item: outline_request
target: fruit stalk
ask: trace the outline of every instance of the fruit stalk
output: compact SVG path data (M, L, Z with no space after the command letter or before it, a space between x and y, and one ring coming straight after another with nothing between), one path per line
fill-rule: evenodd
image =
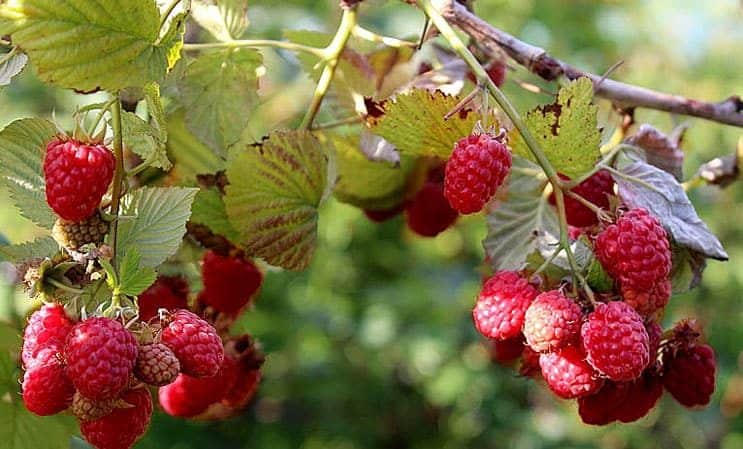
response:
M325 56L324 49L304 45L286 41L282 41L261 39L254 39L250 40L236 40L224 42L184 44L183 51L192 51L227 48L263 48L267 47L308 53L321 58Z
M121 110L121 102L117 97L111 108L112 125L114 135L113 146L116 163L112 187L112 199L110 213L114 218L111 228L111 243L113 251L112 265L117 269L117 243L118 219L123 182L124 173L125 173L124 165L122 125Z

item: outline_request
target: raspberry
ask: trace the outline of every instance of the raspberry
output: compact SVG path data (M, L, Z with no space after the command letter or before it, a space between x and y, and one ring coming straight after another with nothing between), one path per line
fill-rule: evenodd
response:
M67 337L73 327L73 323L67 316L62 305L58 304L48 304L32 314L25 329L24 334L22 353L22 359L24 366L28 369L32 368L37 360L46 360L48 356L62 352Z
M93 244L97 246L103 242L105 236L108 232L109 226L107 222L103 221L99 213L95 212L92 216L86 219L79 221L71 221L63 219L57 219L52 230L52 235L59 245L69 250L76 251L86 244Z
M645 317L653 317L664 309L670 299L672 291L671 281L667 279L654 284L651 288L646 290L642 289L638 290L621 286L623 301L629 304L641 315Z
M93 317L75 325L68 337L65 348L65 356L67 363L67 373L80 393L91 400L103 400L115 397L121 393L128 385L137 357L137 343L135 337L117 321L109 318Z
M610 196L613 195L614 185L613 179L608 171L601 170L596 173L570 190L600 208L606 210L610 209ZM577 227L585 227L594 225L599 222L597 215L590 209L577 200L565 194L564 199L567 221L569 225ZM549 198L549 202L554 205L557 203L553 192ZM569 180L567 176L560 175L562 179Z
M524 316L527 309L533 300L538 294L537 290L524 278L514 271L500 271L487 280L483 286L476 304L473 310L473 317L475 325L479 332L487 338L504 339L515 337L520 333L524 323Z
M461 214L470 214L480 211L504 181L512 165L511 154L507 146L495 137L487 134L477 135L473 134L458 141L446 165L444 194L450 205Z
M79 392L75 392L70 409L73 415L81 422L92 421L107 415L112 412L117 403L117 399L109 399L101 401L94 401L82 396Z
M660 324L654 321L649 321L651 322L646 322L645 327L648 334L649 340L649 344L650 364L653 364L656 360L658 352L663 336L663 330Z
M140 346L134 371L135 376L142 381L150 385L157 386L164 386L174 381L180 371L180 363L171 349L165 345L160 343L153 343Z
M189 288L188 284L185 279L178 277L172 277L160 276L146 291L139 295L138 299L139 313L140 320L147 322L158 315L158 310L162 308L170 311L188 307L187 299Z
M598 425L605 425L617 420L626 423L633 422L645 416L655 405L662 394L662 384L656 376L646 375L634 381L617 383L607 380L600 390L592 395L583 397L578 399L579 413L583 422L587 424Z
M557 350L573 342L579 333L580 329L582 314L580 306L556 290L539 294L526 311L523 331L528 345L537 352L548 352Z
M68 377L61 362L54 357L49 357L45 363L38 363L25 372L22 385L24 402L28 410L38 415L43 416L53 415L66 409L70 406L75 389Z
M519 374L525 377L538 378L542 375L539 362L540 358L540 354L533 350L528 345L524 345L521 357L521 364L519 368Z
M638 291L649 290L669 276L671 265L671 252L667 235L660 222L645 209L639 208L628 211L617 220L615 224L610 225L597 236L595 244L596 255L601 263L610 275L619 281L622 289L633 289Z
M575 398L591 394L599 389L602 383L592 368L585 360L584 354L573 346L567 346L558 351L540 355L539 362L543 376L551 390L558 396L565 399Z
M645 416L655 406L662 395L663 391L663 387L660 378L655 375L645 375L629 383L627 391L626 400L616 410L616 414L617 418L620 422L627 423L633 422Z
M405 206L405 202L401 202L400 204L394 207L387 209L364 209L363 211L366 217L370 220L377 223L381 223L391 219L398 215L404 210Z
M194 377L211 377L217 374L224 358L224 351L221 340L214 327L191 312L183 309L174 312L165 319L161 335L161 342L173 350L181 365L181 373Z
M490 349L491 361L504 365L507 365L521 357L524 349L524 340L522 335L521 335L503 340L497 340L493 341Z
M81 434L87 441L98 449L129 449L146 431L151 418L153 407L150 393L145 389L136 389L125 392L121 398L127 406L116 408L106 416L80 424Z
M443 186L439 183L427 181L412 200L406 206L405 210L407 223L409 228L418 235L426 237L433 237L447 229L455 222L458 216L457 212L451 208L443 193Z
M202 302L214 308L216 311L230 315L236 315L252 298L261 286L263 275L253 262L242 257L228 257L222 256L212 251L207 251L203 258L202 269L202 276L204 288L199 297Z
M490 62L485 68L487 73L489 77L493 82L496 86L500 87L504 84L506 76L507 66L505 60L501 59L497 59Z
M95 212L113 177L115 161L112 152L102 144L88 144L72 139L64 139L56 138L47 145L43 168L46 182L46 198L50 206L58 216L66 220L77 221L87 219Z
M698 345L689 348L680 350L674 355L669 355L664 362L663 384L668 392L681 404L687 407L704 406L709 403L715 388L716 359L713 349L707 345Z
M224 357L222 364L217 373L213 377L197 378L180 373L174 382L159 389L158 395L160 403L166 413L179 417L193 417L202 413L211 405L222 400L235 383L237 374L236 361L229 355Z
M581 335L588 362L599 372L614 381L625 381L632 380L638 377L650 361L649 348L649 338L641 317L626 303L617 301L598 305L594 311L590 314L581 329Z
M262 376L261 371L257 369L239 369L233 387L229 390L221 402L227 406L234 409L240 409L246 406L254 396L259 386Z

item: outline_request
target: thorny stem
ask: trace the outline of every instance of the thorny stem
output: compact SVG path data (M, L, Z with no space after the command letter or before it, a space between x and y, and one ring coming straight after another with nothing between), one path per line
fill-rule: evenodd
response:
M333 39L327 47L323 50L324 58L326 62L316 88L309 108L299 128L306 130L310 129L330 86L331 81L334 77L337 65L355 26L357 21L357 11L356 7L344 10L340 25Z
M389 47L399 48L404 47L409 47L413 48L417 47L418 43L407 41L392 37L384 36L378 34L359 25L356 25L352 30L352 34L356 37L372 42L381 43Z
M112 123L114 138L113 145L116 162L113 183L111 209L111 214L115 217L111 227L111 232L110 232L113 251L112 264L117 269L117 249L118 219L123 183L125 172L123 161L123 139L122 130L121 103L117 95L111 109Z
M250 40L236 40L224 42L184 44L183 51L194 51L215 49L232 48L276 48L293 51L309 53L319 58L323 58L326 54L324 49L304 45L286 41L269 40L261 39L254 39Z

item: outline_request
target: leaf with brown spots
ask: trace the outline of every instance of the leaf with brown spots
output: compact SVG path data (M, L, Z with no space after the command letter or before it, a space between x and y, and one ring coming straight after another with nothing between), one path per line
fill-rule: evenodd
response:
M276 131L260 144L251 145L234 155L228 164L226 172L229 180L224 198L227 215L232 225L239 233L246 251L252 256L261 257L271 264L292 270L303 270L308 266L315 249L317 236L318 207L325 196L328 174L328 158L320 142L311 133L300 131Z

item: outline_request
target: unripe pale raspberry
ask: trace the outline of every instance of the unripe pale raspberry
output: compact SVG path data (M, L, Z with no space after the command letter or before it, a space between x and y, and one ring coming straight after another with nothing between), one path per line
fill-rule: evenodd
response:
M149 425L153 409L151 396L147 389L135 389L125 392L120 399L125 402L126 407L118 407L103 417L90 421L80 423L81 434L87 441L98 449L129 449L143 436Z
M169 311L186 308L188 305L187 299L189 291L189 287L186 280L180 277L176 277L160 276L147 290L138 296L139 316L141 320L146 322L157 316L159 309L165 309Z
M140 346L134 371L135 376L140 380L150 385L157 386L163 386L173 382L180 372L180 364L177 358L171 349L167 346L161 343L153 343Z
M183 417L194 417L207 410L209 406L222 400L235 383L237 374L237 366L235 360L229 355L224 357L220 370L213 376L204 378L195 378L181 373L173 383L160 388L158 393L159 401L165 412L172 416Z
M47 145L43 168L46 184L46 198L50 206L58 216L66 220L75 221L87 219L96 211L113 177L115 161L112 152L102 144L88 144L72 139L62 139L56 138Z
M94 401L82 396L79 392L75 392L70 409L73 415L81 422L85 422L95 420L107 415L112 412L118 399L108 399L101 401Z
M480 211L495 193L507 176L512 164L511 153L507 146L495 137L488 134L473 134L458 141L446 165L444 194L451 206L461 214L468 214Z
M596 173L575 187L570 190L585 199L601 209L609 210L610 206L610 197L614 192L614 181L609 172L605 170L601 170ZM570 196L564 194L564 199L567 221L569 225L577 227L583 227L595 225L599 222L597 215L590 209L577 200ZM554 205L557 203L553 193L549 198L550 203ZM561 175L561 179L570 179Z
M221 339L212 325L188 310L177 310L166 317L163 322L161 337L161 342L169 347L175 354L181 364L181 373L194 377L212 377L218 373L224 357L224 350Z
M25 372L22 385L23 395L23 400L28 410L40 416L47 416L56 414L66 409L70 406L75 389L70 379L66 376L64 368L60 361L53 357L49 357L45 363L38 362Z
M582 314L580 306L557 290L554 290L539 294L526 311L523 331L527 344L537 352L549 352L554 351L574 342L579 334L580 330Z
M618 382L606 381L600 390L592 395L583 397L578 399L579 415L584 423L595 425L605 425L615 421L620 421L626 423L633 422L645 416L657 403L662 394L662 383L657 376L646 374L636 380L627 382Z
M540 355L539 362L543 376L551 390L558 396L565 399L576 398L592 394L601 387L602 381L597 374L585 360L584 354L574 346L567 346L558 351Z
M212 251L207 251L203 257L202 266L202 277L204 289L199 296L199 299L219 312L231 315L237 314L253 298L260 287L264 276L252 261L240 256L229 257L220 255Z
M104 400L118 396L129 384L129 379L132 374L137 355L137 342L134 336L119 322L110 318L94 317L81 322L74 326L67 339L65 350L65 357L67 364L67 373L80 393L90 399L95 400Z
M436 182L426 181L413 199L407 203L405 210L407 224L410 229L417 234L424 237L433 237L444 231L454 224L458 216L456 210L452 209L444 196L442 184Z
M662 312L671 297L672 289L671 282L668 278L658 282L649 289L643 289L637 290L623 285L621 289L623 300L630 305L641 315L645 317L654 317Z
M675 354L669 354L664 361L663 383L667 391L681 404L686 407L704 406L709 403L715 388L716 361L713 349L707 345L698 345L687 348L682 348Z
M72 251L76 251L86 244L93 244L97 246L102 243L109 229L108 223L103 220L98 212L94 212L92 216L86 219L78 221L72 221L61 219L57 219L52 230L52 235L57 243L61 246Z
M32 314L24 331L22 354L23 365L28 369L32 368L37 359L46 360L49 354L62 353L66 339L74 324L67 316L62 305L58 304L48 304Z
M633 308L624 302L615 301L609 303L599 304L588 317L581 329L582 342L587 354L587 361L598 371L613 381L628 381L638 378L650 361L649 348L649 338L642 319Z
M476 327L481 334L487 338L504 339L515 337L519 335L523 326L525 312L538 293L537 289L518 273L513 271L500 271L487 280L483 286L476 304L473 310L473 317Z
M637 208L627 212L618 219L615 223L605 228L597 237L595 243L595 252L600 262L611 276L618 280L623 289L633 289L637 291L650 290L658 283L667 280L671 267L671 252L667 234L658 220L645 209Z

